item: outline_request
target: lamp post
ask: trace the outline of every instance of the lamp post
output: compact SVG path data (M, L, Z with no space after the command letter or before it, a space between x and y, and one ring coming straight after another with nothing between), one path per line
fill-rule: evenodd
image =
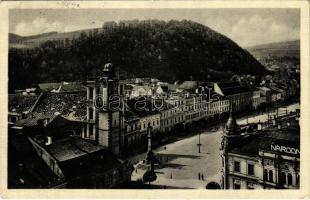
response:
M197 145L198 147L198 153L201 153L201 148L200 148L202 144L201 145L200 136L200 131L199 133L199 140Z

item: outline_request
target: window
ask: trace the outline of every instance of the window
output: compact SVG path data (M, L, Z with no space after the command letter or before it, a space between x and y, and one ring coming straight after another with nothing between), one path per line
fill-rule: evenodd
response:
M248 164L248 175L254 175L254 165L252 164Z
M292 176L289 172L287 176L288 176L288 184L289 186L292 185Z
M92 136L93 134L93 125L91 124L89 124L89 136Z
M234 183L234 189L240 189L241 188L240 183Z
M285 172L281 172L279 177L279 181L280 185L285 185L286 183L286 176Z
M299 179L299 174L297 174L296 179L296 184L299 184L300 179L299 181L300 177Z
M90 106L89 111L89 119L93 119L93 110Z
M93 98L93 88L89 88L89 99L92 100Z
M11 117L11 122L15 123L17 121L17 117Z
M268 179L268 170L266 169L264 169L264 180L267 181Z
M109 174L107 178L107 183L109 186L112 185L113 181L113 175L111 174Z
M236 161L234 163L234 171L236 172L240 172L240 162Z
M269 172L269 182L273 182L273 171L271 169Z

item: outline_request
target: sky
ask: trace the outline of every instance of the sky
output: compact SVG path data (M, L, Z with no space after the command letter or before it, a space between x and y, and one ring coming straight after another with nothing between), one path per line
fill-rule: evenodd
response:
M34 9L12 9L9 13L9 32L24 36L43 33L52 31L61 32L67 32L84 29L101 27L104 22L109 21L115 21L137 19L141 20L150 19L158 19L167 21L172 19L177 20L191 20L205 25L220 33L225 35L233 40L242 47L245 47L275 42L295 40L300 38L300 9L268 8L249 8L245 9L233 8L221 8L207 9L202 9Z

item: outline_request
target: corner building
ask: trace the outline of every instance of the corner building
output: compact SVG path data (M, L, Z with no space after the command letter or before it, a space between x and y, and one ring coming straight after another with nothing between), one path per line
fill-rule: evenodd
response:
M277 126L272 126L262 129L258 124L256 129L247 128L245 131L238 126L231 112L231 115L227 123L223 133L222 148L222 189L299 189L300 165L300 153L299 149L300 145L300 139L299 118L295 115L288 116L283 119L278 119Z

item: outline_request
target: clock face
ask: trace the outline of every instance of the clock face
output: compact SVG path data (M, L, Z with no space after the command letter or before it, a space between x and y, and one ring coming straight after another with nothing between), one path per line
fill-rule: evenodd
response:
M98 109L99 109L103 108L103 104L104 105L102 96L97 96L94 103L95 103L95 107Z

